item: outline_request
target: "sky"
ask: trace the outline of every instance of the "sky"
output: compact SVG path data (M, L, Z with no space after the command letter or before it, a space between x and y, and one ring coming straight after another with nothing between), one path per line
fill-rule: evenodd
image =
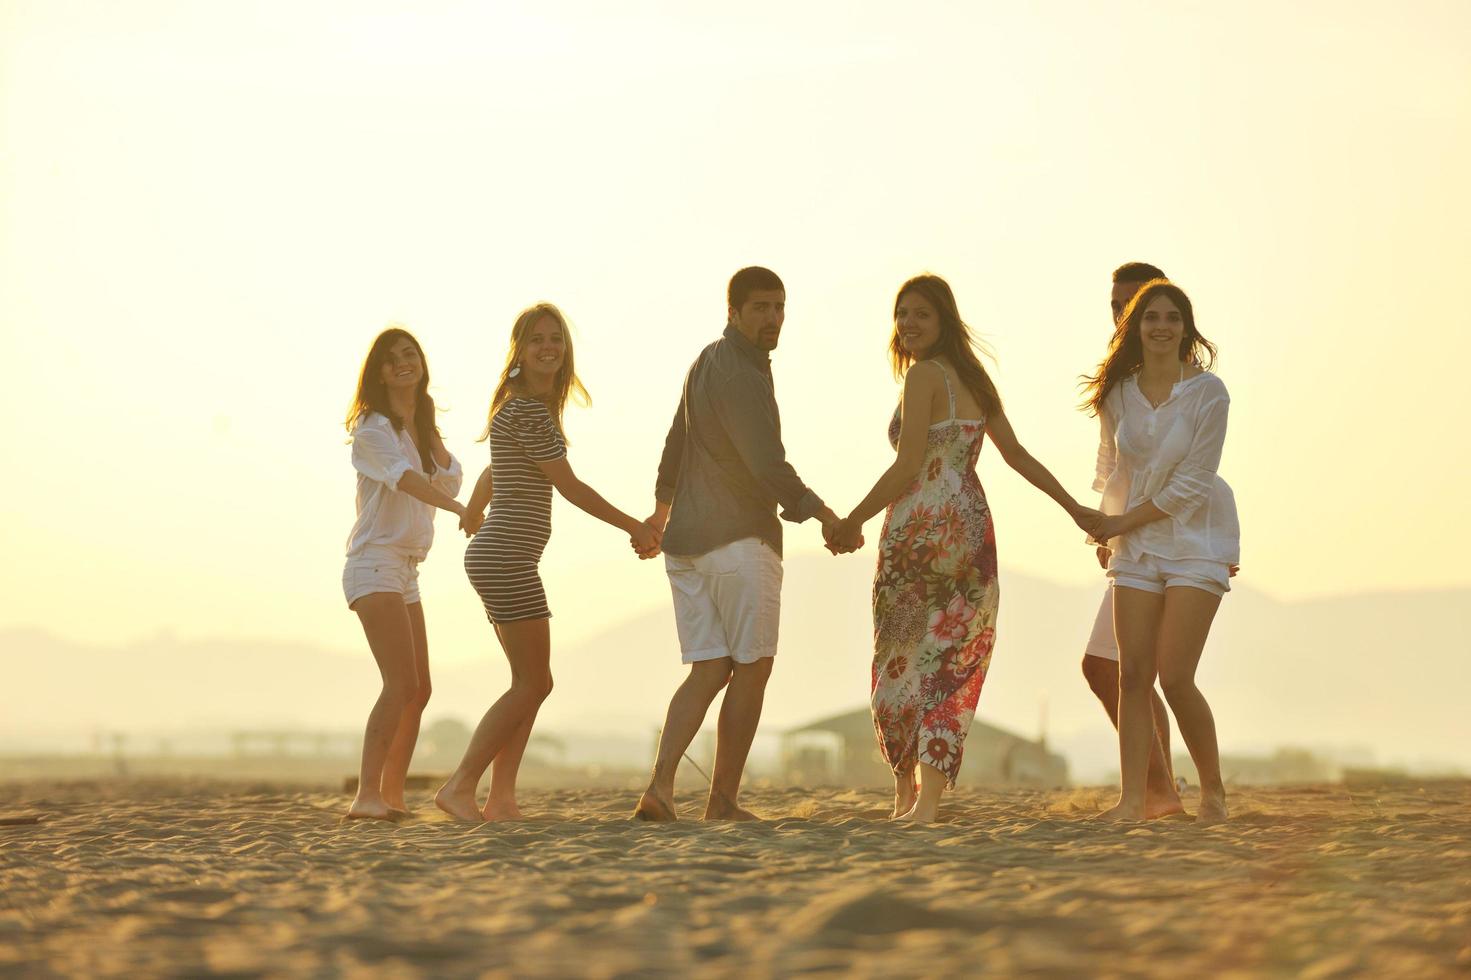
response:
M948 277L967 320L997 353L991 368L1019 438L1078 497L1088 501L1098 424L1078 410L1078 381L1105 353L1110 270L1130 259L1157 263L1189 292L1234 401L1221 473L1234 488L1243 526L1242 582L1281 600L1471 586L1465 503L1471 456L1461 422L1471 323L1463 293L1471 239L1471 6L1458 2L883 4L320 3L0 2L0 324L11 464L1 499L0 627L36 627L79 642L125 644L156 635L304 642L365 656L360 628L341 600L340 574L355 485L341 422L370 339L389 322L405 324L424 344L446 442L473 479L489 456L477 439L516 312L539 299L559 303L573 323L578 366L595 402L567 414L573 469L619 507L648 513L659 452L688 362L723 328L726 279L748 263L773 267L788 284L787 323L773 366L789 456L807 482L845 513L892 460L884 432L898 392L885 358L896 286L920 270ZM634 563L622 534L559 503L543 570L554 612L554 644L589 637L669 599L658 563ZM1061 510L986 452L979 468L997 521L1002 567L1068 585L1103 584L1091 554ZM463 543L446 515L422 577L434 656L450 663L487 656L489 632L460 565ZM816 552L821 537L814 525L787 528L789 552Z

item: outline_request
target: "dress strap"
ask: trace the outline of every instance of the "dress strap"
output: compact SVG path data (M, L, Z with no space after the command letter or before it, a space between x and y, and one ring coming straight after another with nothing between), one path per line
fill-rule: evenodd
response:
M949 379L948 372L943 366L937 364L942 374L947 391L948 405L949 411L948 420L954 421L956 415L956 405L954 392Z

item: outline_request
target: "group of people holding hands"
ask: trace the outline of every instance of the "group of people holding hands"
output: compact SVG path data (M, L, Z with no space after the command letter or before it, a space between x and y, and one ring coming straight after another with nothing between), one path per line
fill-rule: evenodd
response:
M1217 350L1197 329L1190 298L1155 266L1129 262L1112 276L1113 332L1103 358L1084 380L1084 407L1101 421L1093 508L1080 503L1018 440L948 284L936 275L916 275L897 290L888 355L903 392L887 432L895 455L857 506L842 517L802 480L786 458L770 364L784 325L786 287L768 268L743 268L729 280L725 331L699 354L685 378L659 463L651 514L641 520L612 505L571 470L562 420L569 399L589 400L577 375L568 325L555 305L538 303L517 316L484 431L491 457L464 505L458 501L464 473L436 430L425 355L412 335L397 326L379 334L365 359L347 422L357 478L357 511L343 577L346 602L359 617L384 683L366 724L358 791L348 818L405 819L404 783L429 693L427 638L416 572L432 545L434 509L453 512L468 537L464 567L510 664L511 685L482 717L457 768L434 797L439 808L459 820L517 819L516 775L540 705L551 692L549 609L538 566L551 532L552 491L626 534L636 555L666 563L685 676L669 703L651 779L633 812L641 820L675 821L675 769L723 690L706 819L758 819L739 805L740 784L777 650L782 578L782 522L819 521L828 550L843 555L864 547L864 525L883 512L873 593L872 710L877 742L894 774L894 820L935 822L944 792L954 787L967 735L995 644L999 589L993 520L975 466L987 436L1010 467L1057 503L1093 546L1110 581L1083 659L1083 673L1118 730L1122 793L1103 818L1137 820L1184 813L1170 761L1167 701L1200 776L1199 821L1222 821L1227 815L1213 716L1194 676L1213 618L1239 562L1239 529L1231 489L1218 474L1230 397L1212 368ZM489 797L476 795L489 768Z

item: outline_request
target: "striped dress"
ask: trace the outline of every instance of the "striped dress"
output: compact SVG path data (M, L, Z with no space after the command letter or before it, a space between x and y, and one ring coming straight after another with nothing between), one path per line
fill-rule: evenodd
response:
M551 532L552 485L536 463L566 456L565 440L543 401L516 396L503 404L494 417L491 428L492 497L487 517L467 548L464 563L469 580L483 602L488 618L494 623L550 618L550 613L537 566Z

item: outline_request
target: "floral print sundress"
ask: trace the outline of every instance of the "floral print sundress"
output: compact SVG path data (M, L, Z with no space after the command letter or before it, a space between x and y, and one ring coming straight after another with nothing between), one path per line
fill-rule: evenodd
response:
M984 439L985 419L957 419L949 373L944 369L950 417L929 427L925 462L918 476L888 508L881 536L873 594L875 653L872 668L872 711L877 737L885 758L897 776L912 772L919 761L940 769L952 789L960 767L964 744L991 659L999 599L996 546L991 514L975 468ZM889 425L889 441L897 452L901 422L902 402Z

